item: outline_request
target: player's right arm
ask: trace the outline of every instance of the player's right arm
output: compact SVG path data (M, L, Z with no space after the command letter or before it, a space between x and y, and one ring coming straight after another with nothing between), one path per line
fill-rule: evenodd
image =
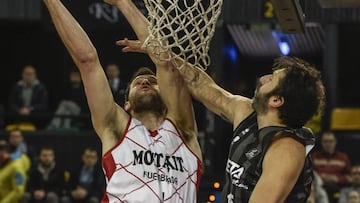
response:
M119 135L121 135L125 128L129 116L123 109L118 107L114 101L107 79L99 61L96 50L85 32L61 2L60 0L43 0L48 9L57 31L60 37L78 68L81 74L89 107L91 112L92 120L93 125L103 144L103 152L104 152L111 148L117 141Z
M179 69L181 74L186 82L189 90L194 98L198 100L204 104L207 108L224 119L232 123L234 128L251 113L253 109L251 105L251 99L238 95L234 95L229 92L221 87L205 72L201 69L188 63L185 66Z

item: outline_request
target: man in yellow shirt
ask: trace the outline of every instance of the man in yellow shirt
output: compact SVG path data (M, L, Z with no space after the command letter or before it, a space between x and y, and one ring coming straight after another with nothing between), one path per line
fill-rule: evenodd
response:
M0 189L1 187L0 194L0 203L14 203L19 202L24 193L25 189L26 179L26 173L23 166L22 166L21 162L16 159L11 159L11 152L10 147L6 141L0 139Z

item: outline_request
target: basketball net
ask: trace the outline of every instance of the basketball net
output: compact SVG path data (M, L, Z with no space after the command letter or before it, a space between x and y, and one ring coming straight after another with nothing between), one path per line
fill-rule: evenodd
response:
M210 43L215 31L217 20L221 12L222 2L224 0L143 0L148 11L150 26L148 27L149 35L143 45L145 47L151 47L151 52L158 57L158 60L175 62L175 64L179 69L188 62L201 68L205 71L210 64L210 58L208 54Z

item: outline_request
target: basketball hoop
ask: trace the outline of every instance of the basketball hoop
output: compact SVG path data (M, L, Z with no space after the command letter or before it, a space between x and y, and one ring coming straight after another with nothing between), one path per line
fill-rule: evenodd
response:
M143 0L148 11L150 26L148 27L149 35L143 45L145 47L150 47L154 55L158 56L158 59L168 61L174 62L179 69L187 62L206 70L210 63L210 58L208 54L211 40L214 34L217 20L221 12L222 0ZM180 60L173 60L175 59L182 59Z

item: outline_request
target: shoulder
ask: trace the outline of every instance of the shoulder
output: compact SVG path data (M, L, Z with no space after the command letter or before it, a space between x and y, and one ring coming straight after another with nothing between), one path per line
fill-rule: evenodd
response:
M281 132L274 136L272 143L272 145L275 144L277 144L277 146L281 146L289 150L295 149L293 148L294 146L302 148L304 148L304 144L297 139L292 136L290 136L283 133L285 132Z
M312 130L310 130L306 128L293 129L285 128L286 129L279 130L279 131L275 136L275 138L289 137L299 142L305 146L310 145L315 145L315 137L311 131Z

